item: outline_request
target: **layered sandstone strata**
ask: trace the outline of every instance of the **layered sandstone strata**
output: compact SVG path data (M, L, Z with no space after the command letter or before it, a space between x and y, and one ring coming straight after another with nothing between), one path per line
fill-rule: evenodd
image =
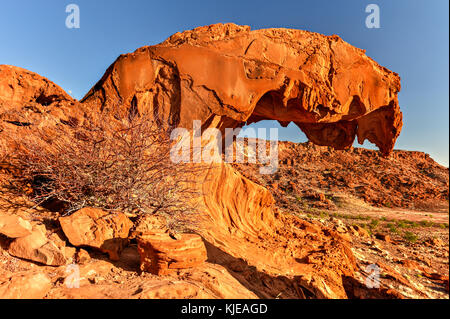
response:
M155 232L144 234L138 237L138 249L141 260L141 270L150 272L159 275L166 275L171 273L180 269L186 269L199 266L206 261L207 257L206 249L201 237L195 234L181 234L175 237L165 232Z

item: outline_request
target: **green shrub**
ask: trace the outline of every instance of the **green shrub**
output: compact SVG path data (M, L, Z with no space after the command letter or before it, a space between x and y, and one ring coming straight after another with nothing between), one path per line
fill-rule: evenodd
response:
M388 228L390 232L394 233L398 233L398 229L397 228L393 223L390 223L386 225L386 228Z
M412 232L408 231L406 231L403 236L403 238L409 242L412 242L413 243L417 241L418 237L417 235Z

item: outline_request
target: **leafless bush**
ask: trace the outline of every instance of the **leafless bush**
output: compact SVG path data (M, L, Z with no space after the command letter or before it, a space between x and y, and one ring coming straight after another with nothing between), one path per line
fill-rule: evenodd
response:
M195 219L191 217L195 210L195 199L198 195L195 187L196 176L202 167L186 163L173 163L170 159L170 150L173 143L170 139L170 129L163 129L144 115L139 115L130 119L118 120L106 115L100 118L87 120L80 124L75 122L57 125L53 128L42 129L34 128L17 143L17 147L10 160L20 173L18 180L21 185L32 185L32 198L37 204L56 199L66 204L66 214L87 206L136 214L160 214L168 217L168 222L173 227Z
M2 140L0 140L0 165L6 161L7 156L7 152L6 143Z

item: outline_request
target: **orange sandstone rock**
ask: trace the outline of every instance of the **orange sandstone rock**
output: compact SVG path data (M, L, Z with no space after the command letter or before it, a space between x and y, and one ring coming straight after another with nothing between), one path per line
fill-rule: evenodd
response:
M155 232L144 234L138 237L138 249L141 259L141 270L153 273L159 275L165 275L169 274L175 270L195 267L201 265L207 258L206 249L201 237L195 234L180 234L177 239L165 232Z
M108 212L95 208L84 208L67 217L62 217L59 219L62 229L72 245L77 246L88 246L97 248L109 254L110 259L114 260L118 260L121 251L127 242L129 232L133 224L123 213L114 213Z
M12 255L21 258L34 261L40 263L51 266L60 266L66 264L67 260L64 247L59 247L51 240L46 236L46 229L44 225L34 225L32 231L29 235L15 239L10 245L8 251Z
M222 129L267 119L277 120L284 126L293 121L301 128L312 142L341 149L351 147L356 134L360 143L367 139L378 146L383 154L389 155L402 128L402 116L398 104L397 95L400 90L400 79L397 74L381 66L365 55L365 51L351 46L336 35L328 36L300 30L280 29L267 29L251 31L249 27L230 24L217 24L175 34L159 45L141 48L132 53L120 56L110 67L102 78L81 101L95 104L98 109L113 109L124 116L131 110L155 112L161 123L191 128L193 120L199 120L207 126Z
M376 233L375 235L375 239L376 238L383 241L388 242L388 243L391 242L391 237L389 235L380 233Z
M57 85L49 80L33 72L17 67L6 65L0 65L0 101L1 111L16 106L20 107L28 103L38 103L45 107L56 102L70 102L74 101L66 92Z
M37 125L43 121L52 121L52 117L68 120L67 113L78 111L72 107L77 103L66 92L57 85L49 80L37 74L19 67L4 65L0 65L0 131L4 131L8 134L8 130L2 129L2 124L6 127L10 126L25 127ZM17 135L17 130L13 132Z
M44 297L51 288L51 280L46 274L37 272L24 272L11 275L7 278L0 278L0 299L39 299Z
M18 216L9 214L1 213L0 211L0 233L8 237L13 238L23 237L31 234L31 230L32 228L31 224L27 221Z
M91 259L90 254L86 251L87 250L81 249L77 252L76 258L77 262L81 264L83 264L88 263Z
M192 128L192 120L200 120L203 128L234 128L265 119L278 120L283 126L293 122L316 144L342 149L350 147L357 135L360 144L366 139L376 144L384 155L391 153L402 126L402 114L399 108L397 95L400 90L400 79L397 74L381 66L365 55L365 51L352 46L336 36L327 36L305 31L285 29L270 29L250 31L250 27L231 24L217 24L175 34L159 45L140 48L133 53L122 55L110 66L101 79L80 102L74 101L47 80L23 69L6 66L0 66L0 111L7 110L0 117L0 138L6 141L11 134L24 134L38 125L48 127L53 123L75 125L82 122L85 116L94 116L107 109L122 119L130 114L150 112L162 126ZM260 273L276 278L280 276L307 278L300 283L316 297L347 298L342 281L343 276L352 276L355 269L354 258L347 242L323 227L315 226L274 210L274 199L268 190L244 177L228 163L212 164L198 178L202 193L199 208L204 217L200 230L203 238L224 254L215 255L216 261L226 265L226 259L241 258ZM88 209L60 219L63 230L73 245L89 245L106 251L116 259L121 245L127 236L131 222L125 217L106 217L105 213ZM203 261L207 256L196 236L176 240L165 237L141 240L145 268L164 273L173 268L190 266ZM10 109L28 114L32 121L21 119L21 114L10 115ZM158 256L159 264L151 263L154 259L151 250ZM23 89L22 78L30 83L28 89ZM49 116L42 117L44 108Z

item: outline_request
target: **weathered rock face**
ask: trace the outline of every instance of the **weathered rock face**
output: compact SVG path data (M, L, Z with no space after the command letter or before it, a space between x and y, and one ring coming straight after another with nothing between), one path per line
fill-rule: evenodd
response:
M65 265L67 261L65 254L65 247L59 247L51 240L46 237L46 230L44 225L35 225L32 231L29 235L15 239L10 245L8 252L12 255L21 258L34 261L43 264L51 266L58 266Z
M277 120L283 125L295 122L315 144L328 145L340 149L350 147L356 135L360 144L366 139L376 144L384 155L391 153L402 126L402 116L398 104L397 95L400 90L400 79L398 75L381 66L365 55L365 51L351 46L337 36L326 36L301 30L269 29L250 31L249 27L230 24L218 24L176 34L159 45L141 48L133 53L120 56L110 67L102 78L89 92L80 105L56 85L43 77L17 67L0 65L0 107L4 120L23 125L31 124L8 118L9 110L22 108L22 111L40 113L42 107L67 121L72 120L67 113L77 113L81 116L80 109L112 110L125 117L130 112L152 111L161 124L192 128L192 120L200 120L203 128L209 127L226 128L267 119Z
M71 109L76 102L61 88L49 80L37 74L21 68L7 65L0 65L0 121L17 126L28 126L41 121L44 113L62 118L65 109Z
M181 269L186 269L199 266L207 259L206 249L201 237L195 234L181 234L175 238L171 237L168 233L160 231L161 232L155 232L142 235L138 237L138 249L141 259L141 270L150 272L159 275L167 275L174 271Z
M109 254L110 259L118 261L120 253L127 241L130 229L133 225L131 221L122 213L112 213L104 211L100 209L92 208L84 208L67 217L61 217L59 220L64 233L72 245L77 246L88 246L97 248Z
M230 24L219 24L175 34L159 45L141 48L133 53L120 56L82 101L92 103L102 109L107 108L117 110L122 116L133 110L154 112L162 123L191 128L193 120L200 120L205 127L235 127L265 119L277 120L284 126L294 121L314 143L342 149L351 146L357 134L360 143L367 139L378 146L385 155L391 152L402 127L402 116L398 105L397 94L400 90L400 79L398 75L381 66L365 55L365 51L351 46L337 36L326 36L305 31L284 29L270 29L251 31L249 27Z
M23 237L31 234L31 230L32 228L31 224L27 221L18 216L2 213L0 211L0 233L10 238L14 238Z
M72 102L74 101L65 91L55 84L47 79L37 74L21 68L5 65L0 65L0 74L2 74L0 81L0 105L2 105L2 112L6 106L21 106L26 103L35 102L45 106L47 106L55 102Z
M0 299L39 299L44 297L51 288L51 281L49 277L45 274L37 272L26 272L12 275L7 278L0 278Z

